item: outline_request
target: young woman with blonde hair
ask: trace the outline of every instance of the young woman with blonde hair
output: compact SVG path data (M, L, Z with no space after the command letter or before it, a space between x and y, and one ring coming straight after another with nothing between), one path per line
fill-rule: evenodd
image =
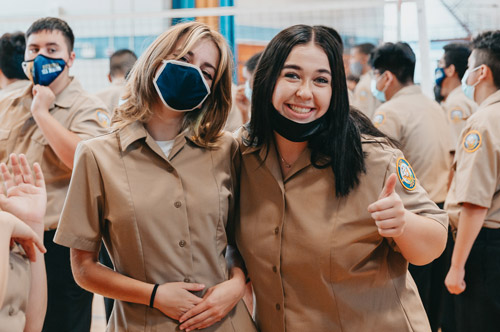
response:
M107 331L171 331L201 329L205 331L256 331L253 323L241 300L245 287L245 278L242 270L226 261L233 240L232 227L235 196L235 166L239 146L231 136L221 131L230 109L231 55L223 36L201 23L191 22L177 25L160 35L141 56L132 70L127 86L126 102L116 109L113 120L115 129L112 133L81 143L77 151L74 171L68 195L55 239L57 243L71 247L71 258L75 279L83 288L117 300ZM116 267L114 272L98 263L98 254L102 238Z

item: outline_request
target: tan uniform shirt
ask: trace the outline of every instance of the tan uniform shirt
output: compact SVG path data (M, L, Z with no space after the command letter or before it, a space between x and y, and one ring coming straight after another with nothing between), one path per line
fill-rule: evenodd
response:
M95 94L105 103L110 114L112 114L115 108L119 103L120 97L124 94L126 81L124 79L123 81L113 82L109 87Z
M359 81L354 90L353 96L353 100L351 104L364 113L367 117L371 119L375 111L381 104L379 100L375 98L371 92L371 83L372 77L369 71L361 76Z
M468 203L488 208L483 228L500 228L500 89L483 101L477 110L467 121L459 145L457 145L454 166L456 170L446 201L445 207L449 214L451 226L457 228L462 203Z
M377 200L388 176L396 171L396 161L403 156L399 150L365 139L363 143L367 172L360 177L360 185L345 198L340 199L335 196L335 183L331 168L318 169L311 166L309 150L305 150L292 167L288 175L283 179L275 147L271 146L267 159L263 162L267 148L242 147L240 194L240 221L236 227L236 240L253 284L256 297L256 320L262 332L341 331L345 332L378 331L431 331L415 285L407 269L408 264L392 240L381 237L373 220L367 210L368 205ZM417 181L412 191L405 190L398 182L396 189L407 209L420 215L432 218L446 229L447 215L432 202Z
M469 98L465 96L460 85L453 90L450 93L444 102L441 104L444 109L449 123L452 136L453 151L459 140L461 132L465 125L466 121L475 111L477 107L477 104Z
M206 290L195 294L202 296L208 288L227 280L228 274L224 253L228 242L234 242L232 233L225 230L232 226L235 189L233 159L239 157L237 143L228 133L220 139L220 147L216 150L209 150L198 146L191 141L189 131L178 135L167 158L141 123L136 122L122 129L106 135L80 143L76 156L75 166L68 195L55 238L56 243L78 249L95 252L99 250L102 237L116 270L122 274L147 283L186 282L204 283ZM108 331L178 331L178 322L145 305L116 301ZM204 331L255 331L253 323L242 301L223 320Z
M16 91L22 89L26 88L29 85L31 85L31 81L27 80L18 80L8 85L4 88L0 90L0 100L7 97L7 96Z
M0 332L22 332L24 329L26 321L26 316L25 314L27 306L30 288L30 282L31 278L30 271L30 264L28 259L21 254L22 250L17 245L10 251L9 269L6 294L0 312Z
M447 191L448 177L452 161L450 153L452 149L451 136L448 124L441 107L434 101L424 95L416 84L402 88L392 98L377 109L372 120L375 126L387 135L399 141L403 153L414 168L416 174L422 185L434 202L441 203L445 200Z
M9 153L25 153L30 163L39 162L44 173L47 189L47 209L44 222L46 230L56 228L67 191L71 175L71 171L56 155L31 115L30 109L32 101L31 85L7 99L0 101L0 109L6 110L0 113L0 162L8 162ZM74 77L71 82L61 93L57 95L54 104L49 110L52 116L66 128L84 139L99 135L107 132L110 118L102 102L84 91L79 82Z

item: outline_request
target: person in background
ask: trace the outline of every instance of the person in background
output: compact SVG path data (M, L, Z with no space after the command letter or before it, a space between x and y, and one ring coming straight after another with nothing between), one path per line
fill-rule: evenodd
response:
M11 92L25 87L31 83L23 72L22 63L24 61L25 45L25 37L23 32L16 32L12 33L5 33L0 38L0 99Z
M470 47L466 44L453 43L443 46L444 54L440 59L435 74L435 90L436 100L441 102L441 105L444 109L450 126L452 137L453 151L456 146L462 130L465 125L466 120L473 114L478 105L472 100L464 95L461 86L461 81L467 68L467 60L471 52Z
M238 132L241 158L239 217L236 227L237 245L244 259L256 296L256 320L261 332L310 331L356 332L363 331L429 331L429 325L414 283L407 270L408 261L417 264L426 264L442 252L446 239L447 217L429 198L403 155L384 134L377 130L366 116L349 105L342 55L343 49L340 38L334 29L323 26L295 25L280 32L271 40L263 53L254 77L251 121Z
M0 101L0 155L0 162L9 162L8 157L10 153L24 153L31 162L38 162L43 170L46 181L47 197L47 212L44 218L45 229L44 244L47 249L45 260L47 274L48 292L47 312L43 331L48 332L89 332L91 322L91 310L93 294L85 291L74 282L70 266L69 249L54 243L53 239L69 184L73 166L74 156L77 144L82 140L106 133L111 120L105 106L98 98L85 92L77 79L68 74L75 60L73 32L66 22L58 18L45 17L35 21L26 32L26 45L24 71L32 83L24 89L19 89Z
M250 107L252 94L253 79L254 73L260 58L263 52L258 52L251 56L247 61L244 66L242 70L242 75L245 80L244 84L238 86L236 90L235 103L237 107L240 111L243 119L243 123L247 123L250 119L251 115Z
M97 93L96 96L100 98L106 105L109 112L113 112L114 108L118 106L120 98L123 94L125 89L126 79L129 73L136 61L137 57L134 52L128 49L120 49L112 54L109 60L109 72L107 76L111 85L107 88Z
M415 85L413 81L415 65L415 55L408 44L400 42L396 43L387 43L374 50L370 59L374 72L374 77L372 83L372 93L380 100L385 102L376 111L372 120L375 126L384 133L399 142L403 152L413 166L423 188L428 192L431 199L441 208L446 197L451 163L451 136L448 123L442 109L438 103L424 95L419 86ZM445 253L435 262L422 266L410 265L409 269L417 285L433 331L438 331L443 310L444 279L446 274L447 258Z
M243 269L233 264L235 201L238 196L238 180L236 170L239 163L238 144L230 134L222 130L230 110L231 96L232 56L224 36L198 21L175 25L160 35L143 53L132 70L126 86L125 102L114 110L115 131L79 144L69 191L55 238L57 243L71 247L71 261L75 278L82 287L116 300L107 331L162 331L167 332L200 330L218 332L256 332L255 327L241 298L245 290L245 277ZM116 268L112 270L98 263L98 254L103 240Z
M47 303L47 291L44 255L46 251L42 241L44 230L43 218L45 213L47 199L44 180L40 165L36 162L33 167L34 176L25 156L11 154L10 159L13 173L10 173L5 163L0 163L0 171L2 178L0 185L0 326L0 332L40 332L43 326Z
M351 55L349 64L350 74L360 79L353 91L353 98L350 104L363 112L367 117L371 119L375 111L382 103L374 97L371 92L371 83L372 79L370 63L369 61L371 52L376 48L372 43L364 43L354 46L351 50Z
M349 90L349 92L353 93L357 84L359 83L359 77L357 77L351 74L348 74L346 78L347 86Z
M468 60L468 68L462 80L462 87L466 96L476 102L479 106L476 112L468 118L457 145L454 163L455 174L446 201L445 206L450 218L450 224L456 235L450 268L446 277L445 284L451 294L456 294L454 298L456 326L458 332L472 331L497 332L500 325L500 251L500 141L499 133L500 123L500 30L483 32L472 41L473 50Z

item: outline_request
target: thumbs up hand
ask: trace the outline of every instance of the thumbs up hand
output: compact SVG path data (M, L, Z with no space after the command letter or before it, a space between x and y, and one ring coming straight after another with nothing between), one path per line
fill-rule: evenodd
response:
M387 180L383 189L379 196L377 201L368 206L368 213L369 211L377 226L379 234L384 237L390 237L394 238L403 234L406 222L406 211L399 195L395 191L395 187L397 182L397 178L396 174L391 174Z

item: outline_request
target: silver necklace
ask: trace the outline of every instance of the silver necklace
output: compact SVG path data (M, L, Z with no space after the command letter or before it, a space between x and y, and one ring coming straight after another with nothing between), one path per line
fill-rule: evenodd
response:
M284 166L286 167L284 168L288 168L288 169L292 167L292 164L289 163L285 161L285 160L280 154L281 161L282 161Z

